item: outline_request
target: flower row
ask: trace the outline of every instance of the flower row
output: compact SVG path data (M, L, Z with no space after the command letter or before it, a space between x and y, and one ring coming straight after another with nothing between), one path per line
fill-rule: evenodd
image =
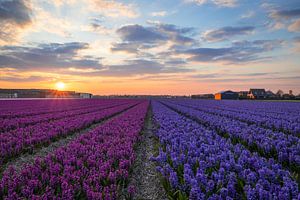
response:
M272 157L278 160L283 165L288 167L294 171L299 172L300 160L300 138L291 135L287 135L281 132L275 132L271 130L262 128L255 124L249 125L244 122L230 118L205 112L184 106L179 105L171 103L164 101L167 105L207 126L215 130L220 134L225 137L229 137L233 142L238 142L243 144L252 151L255 151L266 157Z
M99 122L105 119L123 111L139 103L140 102L136 100L132 100L131 102L125 105L121 105L110 108L104 109L97 112L89 113L47 122L45 122L23 128L19 128L12 131L0 134L0 165L21 154L27 152L31 152L34 148L45 145L49 144L54 141L61 137L64 137L89 126L94 123Z
M220 136L217 132L202 125L172 110L159 102L156 101L152 103L153 107L154 119L159 125L156 135L159 139L161 146L158 156L152 159L158 164L157 168L163 177L163 184L170 198L179 199L246 199L295 199L300 198L297 182L293 180L289 171L283 169L282 165L277 162L273 159L268 159L261 157L256 153L252 153L242 145L238 144L233 144L230 140Z
M22 128L31 125L37 124L43 122L47 122L51 120L55 120L74 116L82 114L90 113L99 111L99 110L111 107L122 104L126 104L128 102L113 101L109 102L100 100L99 102L95 102L95 104L83 107L82 104L80 107L76 107L71 110L67 110L63 111L40 114L28 116L19 117L2 119L0 122L0 132L3 132L18 128Z
M34 164L28 165L19 172L11 168L4 172L0 184L0 198L9 199L116 199L118 190L126 184L130 166L134 163L135 156L133 148L134 144L138 141L140 132L144 124L144 120L149 103L144 101L123 113L115 117L92 130L82 135L66 146L58 149L44 158L36 159Z
M285 133L300 137L300 114L296 113L292 116L288 116L289 114L287 111L286 114L278 114L262 112L256 111L254 106L253 110L249 110L241 108L237 109L238 108L232 108L233 106L235 104L239 104L239 102L236 103L231 101L226 104L232 103L233 105L227 106L217 105L203 101L180 100L174 102L182 105L186 105L199 110L213 114L219 115L236 119L245 122L249 124L255 124L264 128L265 128L277 131L281 131Z

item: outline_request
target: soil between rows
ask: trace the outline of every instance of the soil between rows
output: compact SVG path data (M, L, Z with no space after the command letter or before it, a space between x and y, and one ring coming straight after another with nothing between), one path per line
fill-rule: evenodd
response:
M156 166L154 162L150 160L151 156L158 154L158 146L159 142L153 132L154 132L155 127L152 120L152 108L150 103L145 121L145 125L143 130L141 134L141 138L135 149L136 155L136 159L132 169L132 172L129 179L129 185L134 186L136 190L133 196L133 200L164 200L168 199L160 181L160 175L156 170ZM124 191L118 199L125 200L125 193Z

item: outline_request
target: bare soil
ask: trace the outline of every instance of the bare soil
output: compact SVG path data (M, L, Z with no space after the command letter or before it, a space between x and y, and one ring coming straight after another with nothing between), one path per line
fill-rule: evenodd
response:
M160 182L160 176L156 170L156 166L154 162L150 160L151 157L158 154L158 144L159 142L154 134L154 125L152 122L152 110L150 105L147 115L144 128L141 134L141 139L139 143L135 148L136 156L136 160L133 167L132 172L129 179L129 185L134 185L136 189L136 193L133 195L133 199L140 200L163 200L167 199L165 192ZM118 199L126 200L124 190L122 196Z

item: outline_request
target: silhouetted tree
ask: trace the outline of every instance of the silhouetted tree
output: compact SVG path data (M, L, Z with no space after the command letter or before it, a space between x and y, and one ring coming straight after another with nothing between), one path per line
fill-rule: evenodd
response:
M276 94L277 96L282 97L284 93L283 91L279 89Z

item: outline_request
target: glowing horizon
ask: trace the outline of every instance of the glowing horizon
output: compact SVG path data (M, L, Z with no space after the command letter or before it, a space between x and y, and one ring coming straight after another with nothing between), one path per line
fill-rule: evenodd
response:
M226 89L237 91L253 88L264 88L275 92L280 89L286 92L293 90L294 94L300 94L300 6L297 0L285 2L277 0L243 2L238 0L220 0L216 1L182 0L151 1L111 0L69 0L65 1L55 0L45 2L36 0L5 0L0 2L0 88L34 88L68 90L104 95L115 94L160 94L183 95L206 93L215 93Z

